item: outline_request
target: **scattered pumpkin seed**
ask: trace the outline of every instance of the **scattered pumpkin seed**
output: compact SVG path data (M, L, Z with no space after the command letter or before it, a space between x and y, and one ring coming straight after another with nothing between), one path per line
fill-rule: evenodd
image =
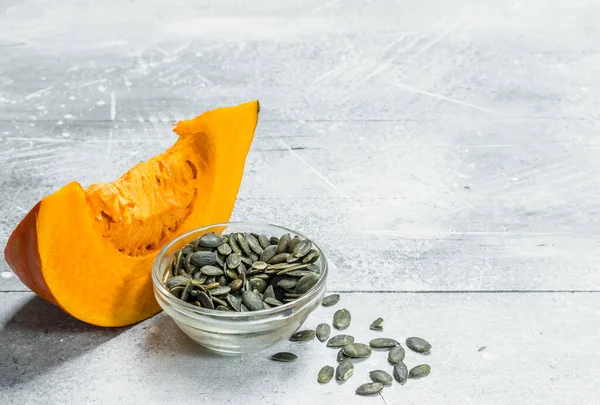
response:
M344 354L343 349L342 347L338 352L337 357L337 362L340 363L345 360L349 358Z
M374 370L369 373L370 378L374 382L378 382L384 385L388 385L392 384L393 378L389 373L383 370Z
M330 335L331 329L329 325L325 323L322 323L317 326L316 331L316 336L318 340L322 342L326 341L329 337Z
M238 273L235 271L231 269L227 269L225 273L227 276L228 277L233 280L238 279Z
M200 268L200 270L202 274L209 276L218 276L223 274L223 270L217 267L210 265L206 265Z
M403 361L405 357L405 352L404 348L400 345L397 345L390 350L388 354L388 361L392 364L396 364Z
M336 376L337 380L344 381L348 380L353 374L354 370L354 366L352 362L348 359L347 359L343 361L337 366L336 372Z
M187 285L189 279L183 276L176 276L168 279L165 283L166 287L170 289L177 286L183 286Z
M277 252L281 254L282 253L287 253L288 251L288 247L291 240L291 236L288 232L287 234L285 234L279 239L277 248Z
M248 256L251 254L251 250L245 236L241 233L237 233L236 235L238 244L245 255Z
M425 354L429 353L432 347L430 343L423 339L418 337L410 337L406 339L406 344L409 348L415 352L423 354Z
M288 252L291 254L298 243L300 243L301 239L297 236L294 236L291 240L288 245Z
M271 356L271 360L277 361L280 362L293 362L297 360L297 356L295 354L287 352L280 352Z
M258 290L261 294L265 292L267 287L267 282L264 280L257 278L252 278L249 280L251 288L253 291L254 289Z
M189 263L195 266L200 267L216 263L216 254L211 251L200 251L192 253L188 256L189 258Z
M399 362L394 366L393 371L394 378L403 386L406 382L408 378L408 369L406 365L402 362Z
M312 247L312 242L308 239L304 239L295 244L292 252L292 256L296 258L301 258L305 256L305 255L309 253Z
M283 278L278 282L277 286L283 289L288 290L293 290L295 287L298 281L298 279L292 278Z
M202 246L211 248L215 248L223 244L224 239L222 236L218 235L213 232L211 232L201 236L198 240L199 244Z
M371 395L375 395L382 391L384 385L378 382L373 382L371 383L367 383L363 384L357 388L356 393L356 394L364 396Z
M431 368L429 365L425 364L421 364L412 368L409 372L409 378L414 379L419 379L427 376L430 372Z
M228 256L227 255L226 263L229 268L237 268L241 263L241 257L238 253L233 253Z
M399 345L399 344L400 343L393 339L389 338L375 338L377 339L372 339L369 343L369 344L372 348L385 349L392 348Z
M339 294L330 294L332 295L325 296L322 300L322 305L327 307L332 306L338 303L340 296Z
M314 339L314 338L316 334L315 330L305 330L294 333L289 340L292 341L303 342L308 341Z
M331 347L336 348L345 346L346 344L353 343L354 341L354 337L350 335L340 334L342 335L338 335L331 337L327 343L327 347Z
M383 330L384 320L383 318L380 317L375 320L375 322L374 320L370 326L370 329L379 331Z
M349 343L344 345L342 349L344 354L348 357L353 358L365 358L371 356L371 349L368 345L360 343Z
M333 323L334 327L340 330L346 329L350 324L351 320L351 315L350 313L346 308L336 311L333 317Z
M327 383L333 378L334 374L334 368L331 366L327 365L323 367L322 367L318 374L318 382L323 383Z
M233 252L232 248L231 247L228 243L222 243L217 249L218 253L224 256L227 256Z
M264 249L261 246L258 239L253 235L251 234L246 234L245 237L250 249L258 255L261 255Z
M270 263L271 259L273 259L277 254L277 246L273 245L269 246L263 250L263 252L260 257L260 260L267 263Z

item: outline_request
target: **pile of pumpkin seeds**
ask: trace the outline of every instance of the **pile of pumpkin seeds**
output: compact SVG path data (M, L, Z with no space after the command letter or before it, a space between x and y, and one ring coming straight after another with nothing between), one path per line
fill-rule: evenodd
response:
M327 364L319 370L317 377L318 382L325 384L330 382L335 377L339 381L345 381L354 375L355 365L352 360L370 357L373 350L387 351L387 360L391 367L391 374L383 369L369 371L370 382L362 383L356 390L356 395L375 395L382 391L385 386L390 386L394 379L401 385L405 385L408 379L417 379L425 377L429 374L431 369L428 364L419 364L409 369L405 362L406 351L400 342L392 338L380 337L370 340L368 344L356 342L353 336L346 334L338 334L331 336L331 328L327 323L322 323L314 330L299 330L290 337L290 341L305 342L312 340L316 337L321 342L326 342L327 347L338 349L337 356L337 368ZM406 347L418 354L429 355L432 347L430 343L419 337L410 337L405 340ZM351 324L351 313L345 308L336 311L333 316L332 324L335 329L342 331ZM297 360L297 356L293 353L287 352L279 352L270 357L273 361L290 362ZM336 305L340 298L339 294L332 294L323 298L322 305L327 307ZM370 330L383 331L384 318L378 318L370 324Z
M203 308L225 311L247 312L268 309L296 300L313 288L320 279L320 268L316 263L320 256L310 240L285 234L279 238L262 234L248 233L232 233L221 235L210 232L188 243L180 250L176 252L170 266L168 276L164 284L171 294L181 300Z

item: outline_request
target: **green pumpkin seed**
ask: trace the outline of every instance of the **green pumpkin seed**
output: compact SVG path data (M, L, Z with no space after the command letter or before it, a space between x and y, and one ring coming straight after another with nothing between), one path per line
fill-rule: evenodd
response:
M239 297L235 296L231 294L228 294L226 298L227 303L236 311L239 312L241 311L242 299Z
M191 283L195 286L193 287L202 291L206 291L206 288L202 279L193 279L195 280L191 280ZM205 278L206 278L206 276L202 276Z
M237 237L235 233L231 233L229 236L229 244L233 252L240 256L242 255L242 251L239 246L237 242ZM237 267L235 266L229 266L232 267Z
M279 238L274 236L273 236L269 238L269 241L271 245L273 245L277 246L279 242Z
M228 277L232 280L238 279L238 274L235 270L229 269L227 269L225 273L227 276Z
M237 241L243 253L247 256L251 255L251 250L247 241L245 237L242 233L237 233Z
M271 276L267 274L261 273L262 274L257 274L252 277L254 278L258 278L264 280L268 280L272 277Z
M399 345L400 343L393 339L389 338L377 338L370 341L369 345L373 348L383 349L392 348Z
M251 263L253 263L257 261L259 261L259 255L258 255L253 252L249 255L249 261L250 259Z
M300 342L304 342L312 340L316 335L316 334L315 330L305 330L294 333L289 340L292 341Z
M249 291L245 291L242 295L243 302L250 311L255 311L264 309L264 305L261 299L256 293Z
M371 395L375 395L382 391L383 389L383 384L382 384L378 382L374 382L370 383L366 383L361 385L357 388L356 393L358 395L364 396Z
M210 282L204 286L206 290L211 290L220 287L220 283L216 282Z
M316 336L318 340L322 342L326 341L329 337L330 335L331 329L329 325L325 323L322 323L317 326L316 331Z
M409 378L414 379L419 379L427 376L430 372L431 368L429 365L425 364L421 364L412 368L409 373Z
M231 268L237 268L241 263L241 257L238 253L233 253L228 256L227 257L226 262L228 267Z
M246 274L246 267L244 263L240 263L239 266L237 266L236 270L238 274L239 275Z
M241 262L248 267L251 267L253 263L253 260L248 257L244 256L241 256Z
M316 250L312 250L302 259L302 263L314 263L319 259L320 255L320 253Z
M233 252L233 251L231 247L228 243L222 243L217 249L218 253L226 257L227 256Z
M300 259L293 256L291 254L287 257L286 262L287 263L298 263Z
M261 255L264 249L260 246L258 239L254 236L250 234L246 234L245 237L250 249L258 255Z
M351 320L351 316L350 312L346 309L345 308L339 310L335 312L333 319L333 326L338 329L341 330L346 329L350 324Z
M219 286L213 289L210 289L210 292L212 296L223 296L227 294L231 291L231 288L229 286L225 286L219 285Z
M408 378L408 371L407 367L403 362L399 362L394 366L393 373L394 378L403 386L406 382Z
M177 286L184 286L188 284L189 279L183 276L176 276L170 278L166 280L165 285L168 289L170 289Z
M295 289L295 287L298 281L298 279L292 278L282 278L277 284L277 286L283 289L287 290L291 290Z
M353 374L354 370L354 366L352 362L348 359L346 359L339 364L336 370L336 376L337 380L344 381L348 380Z
M263 271L267 269L268 265L266 262L261 261L257 261L252 264L252 268L258 270Z
M370 329L379 331L383 330L384 320L382 317L378 318L374 321L372 323L370 326Z
M229 285L229 286L231 289L231 291L239 291L242 287L243 285L243 281L240 279L234 279Z
M306 268L306 270L319 274L320 274L321 270L317 265L310 263Z
M277 246L273 245L269 246L263 250L263 252L260 257L260 260L264 262L269 263L271 259L273 259L277 254Z
M432 347L430 343L423 339L418 337L410 337L406 339L406 345L412 350L418 353L426 354L429 353Z
M257 290L262 294L266 291L267 285L266 281L261 279L256 278L252 278L248 281L250 281L250 285L252 290L256 289Z
M340 363L349 358L344 354L343 349L342 347L338 352L337 357L337 362Z
M193 253L188 256L189 263L197 267L202 267L208 265L212 265L216 263L216 254L213 252L202 251L198 251Z
M295 289L296 292L303 294L307 292L313 288L317 283L319 281L319 277L317 274L311 273L310 274L303 276L298 282ZM348 325L349 323L349 318L348 320Z
M276 298L273 286L271 285L270 285L264 290L263 295L263 301L268 298Z
M211 265L207 265L202 267L201 266L200 272L201 270L201 273L207 276L218 276L223 274L223 270L217 267Z
M188 282L182 292L180 299L183 301L187 301L189 296L190 291L193 289L194 285L190 282Z
M213 296L212 299L215 304L220 306L224 306L227 307L228 305L229 304L225 301L217 297Z
M287 253L288 251L288 247L291 240L291 237L289 233L287 233L280 237L277 247L277 252L281 254L282 253Z
M297 360L297 356L295 354L287 352L280 352L271 356L270 359L275 361L284 362L292 362Z
M169 290L171 294L178 298L181 298L181 296L185 287L180 285L172 288Z
M226 265L223 257L219 254L217 254L216 257L216 265L217 263L220 267L224 267Z
M183 255L186 256L194 252L194 248L193 244L187 244L182 250Z
M301 264L287 264L286 262L285 266L289 266L287 267L286 267L282 270L277 272L277 275L282 275L295 271L303 269L305 269L307 265ZM275 266L285 265L283 264L271 266L271 268L275 268L273 267Z
M343 352L347 357L354 358L365 358L371 356L371 349L368 345L360 343L350 343L343 346Z
M392 364L396 364L403 361L405 357L405 352L404 348L400 345L394 347L389 351L388 356L388 361Z
M386 371L380 370L374 370L369 373L369 375L372 381L380 383L384 385L391 385L393 381L393 377L388 373Z
M283 305L283 303L273 297L267 297L263 299L264 304L267 304L273 306L278 306Z
M308 239L304 239L294 245L293 251L291 252L293 257L297 258L301 258L305 256L305 255L309 253L312 247L312 242Z
M331 347L336 348L345 346L346 344L353 343L354 341L354 337L350 335L346 335L342 334L343 335L338 335L331 337L327 343L327 347Z
M216 306L216 310L221 311L232 311L229 308L221 305L220 304L217 308Z
M223 275L219 277L217 281L218 281L220 285L225 286L228 284L228 280L226 276L224 275Z
M327 383L333 378L334 374L334 368L331 366L327 365L323 367L322 367L318 374L318 382L323 383Z
M214 309L214 305L210 297L205 293L200 291L199 293L198 291L197 301L200 302L201 306L204 308L210 309Z
M199 245L204 246L204 247L215 248L223 244L224 238L219 235L218 235L213 232L208 233L203 235L198 239Z
M286 263L287 258L291 255L288 253L278 253L278 254L274 256L268 261L267 262L272 265L281 264Z
M266 235L262 234L261 233L258 237L258 240L260 245L263 249L263 250L268 248L271 245L269 239Z
M294 236L291 240L288 245L288 252L291 254L296 246L298 244L302 241L298 236Z
M297 277L299 277L300 278L310 274L315 274L315 275L317 274L307 270L295 270L284 273L288 275L288 276Z
M332 294L328 296L325 296L322 300L322 305L327 307L332 306L338 303L340 296L339 294Z
M303 294L292 292L285 292L284 295L285 297L292 298L298 298L302 296Z

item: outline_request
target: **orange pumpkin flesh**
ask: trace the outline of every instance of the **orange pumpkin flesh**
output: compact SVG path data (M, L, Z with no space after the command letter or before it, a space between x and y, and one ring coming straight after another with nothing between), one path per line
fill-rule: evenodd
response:
M24 283L33 291L82 321L99 326L123 326L143 320L161 311L153 295L151 275L152 263L158 251L175 236L201 226L229 220L239 189L247 156L257 123L259 106L257 100L234 107L221 108L209 111L191 120L179 122L174 130L179 136L177 142L164 153L137 165L114 182L93 184L85 190L76 182L70 183L40 201L26 216L11 234L4 252L7 263Z

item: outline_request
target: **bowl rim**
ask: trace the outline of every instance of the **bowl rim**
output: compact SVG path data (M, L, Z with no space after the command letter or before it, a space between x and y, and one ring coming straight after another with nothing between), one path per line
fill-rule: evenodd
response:
M326 280L328 275L328 263L324 253L320 246L311 239L304 235L292 229L279 225L264 222L242 221L230 221L211 224L200 227L194 228L182 234L177 235L158 252L153 261L152 268L152 279L154 287L169 304L181 313L189 316L193 314L198 315L207 316L216 319L233 319L254 320L248 318L264 317L268 317L277 315L300 308L310 303L314 297L322 288L326 284ZM219 227L227 227L233 225L253 227L254 226L266 226L276 228L298 236L302 238L310 239L314 248L320 253L320 277L317 283L307 292L296 300L272 308L255 311L242 312L232 311L219 311L198 307L190 303L182 301L172 296L163 284L161 277L164 277L166 272L160 270L160 265L165 255L172 247L188 237L203 230Z

